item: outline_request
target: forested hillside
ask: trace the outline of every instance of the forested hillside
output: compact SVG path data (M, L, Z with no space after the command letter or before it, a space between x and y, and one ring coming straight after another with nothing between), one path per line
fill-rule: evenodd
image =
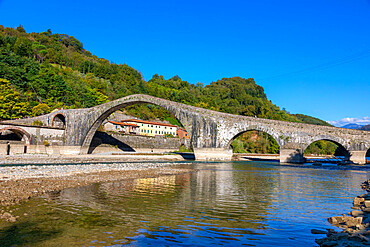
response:
M191 84L183 80L178 75L166 80L162 75L154 75L148 82L144 80L140 72L125 64L115 64L103 58L99 58L83 48L83 44L75 38L66 34L53 33L50 29L41 33L27 33L22 26L14 28L0 26L0 120L35 116L47 113L57 108L73 108L90 107L132 94L142 93L195 106L228 113L279 120L325 125L330 125L319 119L300 114L292 115L270 102L267 98L263 88L255 83L252 78L246 79L238 77L224 78L205 86L201 83ZM275 143L266 141L272 137L252 138L256 133L247 133L233 143L236 152L278 152ZM139 106L135 105L125 109L130 115L149 120L157 118L169 121L174 124L181 124L162 108L151 105Z
M147 83L138 71L125 64L115 64L103 58L99 58L83 48L83 44L75 38L66 34L53 33L50 29L41 33L26 33L22 26L15 28L5 28L0 25L0 69L1 87L5 89L0 91L0 119L7 119L40 115L51 111L56 108L70 108L89 107L132 94L142 93L204 108L235 114L298 122L310 122L305 118L289 114L270 102L267 98L262 87L256 84L253 79L233 78L224 78L205 86L201 83L191 84L177 76L167 79L159 75L155 75ZM141 115L136 106L135 114ZM322 120L319 124L326 124Z

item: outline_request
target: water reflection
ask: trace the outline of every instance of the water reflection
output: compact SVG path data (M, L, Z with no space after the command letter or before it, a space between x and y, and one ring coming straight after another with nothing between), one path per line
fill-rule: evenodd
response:
M22 217L18 223L11 226L2 223L0 233L0 243L39 246L49 245L58 246L118 246L122 245L137 246L172 246L176 245L187 246L207 246L216 244L230 246L291 246L296 244L314 246L314 237L309 233L312 228L326 229L331 227L326 221L327 217L343 213L350 209L352 197L359 193L359 184L368 177L368 168L340 168L332 166L316 168L309 166L281 166L274 163L253 162L195 163L191 166L197 171L180 175L121 181L117 181L70 189L49 195L45 198L34 199L21 206L19 211L31 213L33 217ZM36 229L45 235L34 236Z

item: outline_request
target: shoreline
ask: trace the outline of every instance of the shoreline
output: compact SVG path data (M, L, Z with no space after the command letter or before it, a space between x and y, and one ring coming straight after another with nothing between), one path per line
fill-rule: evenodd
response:
M327 231L323 231L314 229L310 230L312 234L324 234L327 236L319 239L315 239L315 241L320 247L333 246L349 246L353 247L370 246L370 199L369 188L364 188L364 184L368 183L369 186L370 179L362 184L362 188L367 190L368 193L363 194L358 196L354 198L353 203L353 207L351 207L351 211L346 214L342 214L341 216L335 216L328 218L328 222L334 226L339 227L342 231L338 232L332 229L327 229Z

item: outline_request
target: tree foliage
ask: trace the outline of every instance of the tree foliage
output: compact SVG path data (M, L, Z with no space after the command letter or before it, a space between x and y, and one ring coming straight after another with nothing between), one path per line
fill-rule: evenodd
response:
M279 154L279 146L275 139L271 136L266 133L259 131L254 130L252 131L248 131L242 134L233 140L231 145L234 153L258 153Z
M29 110L29 104L23 100L18 92L13 88L8 80L0 78L0 118L2 119L17 118L23 117L27 115Z

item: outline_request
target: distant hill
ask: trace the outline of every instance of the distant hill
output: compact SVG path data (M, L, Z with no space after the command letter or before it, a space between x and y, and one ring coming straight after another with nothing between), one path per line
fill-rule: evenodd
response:
M327 123L327 122L317 118L301 114L293 114L293 116L294 116L300 120L305 123L317 125L332 126L331 124Z
M359 129L363 126L358 124L353 123L355 124L348 124L341 127L341 128L354 129Z
M370 124L368 125L363 126L359 129L361 130L370 131Z

